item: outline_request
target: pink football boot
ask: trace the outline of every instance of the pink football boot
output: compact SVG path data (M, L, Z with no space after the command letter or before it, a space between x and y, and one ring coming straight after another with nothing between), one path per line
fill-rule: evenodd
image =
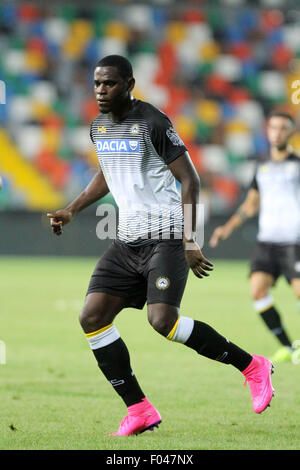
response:
M120 423L119 430L115 433L110 434L107 436L127 436L135 434L136 435L141 433L147 430L153 431L153 428L158 426L161 422L161 417L159 413L149 401L145 397L141 402L128 407L128 414Z
M250 388L252 399L253 404L253 408L256 413L261 413L269 406L273 396L274 396L274 391L271 380L271 375L274 371L274 367L270 360L262 356L252 355L253 359L246 369L242 372L246 379L244 385L248 382Z

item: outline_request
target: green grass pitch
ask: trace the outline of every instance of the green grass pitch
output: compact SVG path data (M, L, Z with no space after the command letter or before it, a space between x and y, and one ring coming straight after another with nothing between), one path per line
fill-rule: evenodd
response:
M126 414L126 408L99 370L78 322L78 318L90 276L96 262L94 258L51 258L1 257L0 261L1 293L0 338L6 344L6 364L0 364L1 389L0 412L0 450L19 450L90 450L226 450L299 449L300 396L299 389L300 365L288 363L277 365L273 377L275 396L270 407L261 415L256 415L252 409L249 387L243 387L243 376L231 366L208 360L179 344L171 343L156 333L147 322L146 311L125 309L114 321L130 352L132 366L146 395L160 411L163 421L158 430L124 438L107 438L107 434L116 430L119 422ZM199 280L191 272L182 303L181 313L208 323L232 341L250 352L270 356L279 347L252 309L247 278L248 262L215 261L215 269L210 278ZM294 295L284 280L280 280L274 291L275 300L293 340L300 339L300 315Z

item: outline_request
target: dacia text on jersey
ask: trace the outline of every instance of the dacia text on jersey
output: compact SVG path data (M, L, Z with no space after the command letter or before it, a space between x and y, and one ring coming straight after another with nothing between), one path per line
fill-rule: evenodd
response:
M96 139L96 148L98 152L105 153L135 153L139 152L140 148L140 141L137 139Z

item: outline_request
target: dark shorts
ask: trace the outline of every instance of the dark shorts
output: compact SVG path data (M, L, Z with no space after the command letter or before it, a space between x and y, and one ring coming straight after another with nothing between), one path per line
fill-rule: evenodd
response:
M125 307L131 307L142 309L146 303L165 303L179 307L184 291L189 270L189 267L185 259L183 246L181 240L162 240L146 246L133 247L119 241L115 240L101 258L97 264L91 278L87 293L104 292L115 296L124 297L126 301Z
M283 275L289 283L293 278L300 278L300 245L281 245L269 243L258 242L255 247L251 257L251 265L250 270L251 274L257 271L261 271L272 275L275 283L279 276Z

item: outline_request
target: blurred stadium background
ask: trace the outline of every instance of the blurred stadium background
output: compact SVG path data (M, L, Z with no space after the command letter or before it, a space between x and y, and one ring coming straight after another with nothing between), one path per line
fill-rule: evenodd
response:
M300 8L296 0L226 0L196 1L156 0L145 2L124 0L88 2L83 0L74 2L25 2L1 1L0 6L0 69L1 91L0 118L0 172L3 187L0 193L0 254L55 254L98 255L107 245L107 241L98 241L95 230L97 221L95 207L89 208L74 221L70 230L66 227L64 237L53 240L45 212L63 207L87 185L97 166L96 156L89 138L89 126L98 111L93 95L93 68L98 59L112 53L126 55L133 63L136 80L135 96L150 102L168 114L178 132L186 144L202 182L201 198L206 208L205 241L215 225L230 215L243 197L253 174L255 161L269 150L264 131L264 119L271 109L280 108L291 111L299 123L300 107L292 103L293 82L300 79ZM251 221L241 231L212 252L213 256L236 258L248 256L256 234L256 223ZM300 134L296 133L291 143L300 154ZM109 195L105 201L113 202Z

